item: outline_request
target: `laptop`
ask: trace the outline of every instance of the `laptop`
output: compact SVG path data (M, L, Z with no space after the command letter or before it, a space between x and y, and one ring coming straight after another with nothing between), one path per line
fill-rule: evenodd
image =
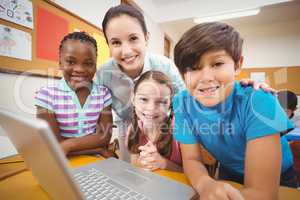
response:
M68 200L111 199L121 199L164 200L168 199L177 200L186 200L195 198L195 192L191 187L142 169L133 166L126 162L113 158L108 159L90 164L74 169L69 168L68 162L65 156L47 122L40 119L28 118L0 109L0 125L4 130L18 151L24 159L26 164L30 169L42 188L54 199Z

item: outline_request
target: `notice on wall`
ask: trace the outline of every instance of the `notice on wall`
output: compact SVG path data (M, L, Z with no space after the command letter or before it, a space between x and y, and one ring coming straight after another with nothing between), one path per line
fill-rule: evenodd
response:
M33 29L33 9L32 2L29 0L0 0L0 18L17 24Z
M38 5L37 9L36 32L36 54L37 58L42 59L53 61L58 63L59 56L58 55L58 48L63 37L68 34L69 26L69 21L64 18L51 11L48 10Z
M250 74L250 79L251 79L255 82L259 83L266 82L266 76L265 72L253 72L251 73Z
M32 60L32 39L30 34L26 32L10 27L2 25L0 25L0 55L26 60Z

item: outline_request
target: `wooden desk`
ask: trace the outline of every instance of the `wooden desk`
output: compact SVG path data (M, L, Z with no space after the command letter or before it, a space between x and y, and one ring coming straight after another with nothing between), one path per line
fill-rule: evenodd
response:
M0 181L0 199L7 200L22 200L26 199L49 200L51 199L45 191L40 187L38 183L33 176L31 172L27 170L18 174L5 179ZM78 157L69 158L70 162L69 162L71 167L77 167L100 160L104 159L103 158L92 156L76 156ZM2 167L0 164L0 171L2 171ZM9 164L12 165L14 164Z
M7 200L18 200L29 199L48 200L51 198L44 192L35 179L30 171L27 170L18 174L5 179L0 181L0 199ZM285 187L280 187L279 196L279 200L295 200L300 199L300 190L292 189ZM70 158L70 165L73 167L77 167L103 159L98 157L90 156L79 156ZM160 170L156 172L156 173L170 178L177 181L187 184L190 184L186 178L183 173L172 172L164 170ZM241 188L242 186L236 183L228 182L232 185L237 188ZM3 166L0 165L0 171L3 171Z

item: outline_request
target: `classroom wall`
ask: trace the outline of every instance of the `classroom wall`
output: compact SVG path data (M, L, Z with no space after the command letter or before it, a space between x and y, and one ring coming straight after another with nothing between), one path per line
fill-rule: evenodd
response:
M76 1L76 3L75 4L73 0L53 0L53 3L54 2L70 11L75 14L79 16L92 23L100 28L102 27L102 21L104 17L105 12L112 6L115 6L120 4L120 0L114 0L104 1L94 0L84 1L85 0ZM145 12L144 14L146 23L148 30L150 33L150 38L148 48L149 51L155 53L159 54L163 54L163 42L164 34L158 24L151 19ZM93 13L97 13L97 16L93 14ZM99 16L99 12L100 14L101 12L100 17ZM93 6L89 6L91 5L95 5ZM100 5L99 6L95 6L96 5Z
M243 37L245 42L244 47L244 55L245 59L244 66L245 68L250 67L256 67L254 68L263 67L279 67L300 66L300 19L295 21L280 22L254 27L237 27Z
M87 0L89 1L83 0L76 0L76 4L73 0L50 0L52 1L80 17L86 20L100 28L101 28L102 20L104 17L104 15L108 9L109 8L120 4L120 0L108 0L110 1L104 0L105 1L101 0L102 1L96 0Z
M0 73L0 92L1 96L0 101L0 108L6 109L20 114L27 117L35 117L34 96L36 91L41 87L47 84L48 81L55 81L57 80L37 77L30 77L19 75ZM4 134L0 126L0 135Z
M244 63L244 68L256 68L260 67L264 68L273 67L279 67L300 66L300 20L298 20L275 22L267 24L263 24L255 26L243 25L233 25L241 34L244 39L244 46L243 53L245 58ZM177 30L167 26L163 26L164 30L168 32L169 37L173 40L175 45L177 43L181 36Z
M148 44L148 51L154 53L163 55L164 53L164 34L163 32L157 23L152 20L147 14L144 14L147 28L148 28L148 32L150 33L150 36Z
M241 34L245 41L243 50L244 58L244 64L240 76L246 78L250 78L250 72L266 72L266 82L276 89L288 89L300 95L300 87L298 79L300 76L300 60L299 56L300 50L300 19L295 19L295 20L276 22L268 24L262 24L258 26L236 26L237 29Z
M44 78L34 77L25 77L27 76L8 74L0 73L0 84L1 98L1 102L0 107L5 108L29 117L35 114L34 104L33 99L35 93L39 88L47 83L48 79Z

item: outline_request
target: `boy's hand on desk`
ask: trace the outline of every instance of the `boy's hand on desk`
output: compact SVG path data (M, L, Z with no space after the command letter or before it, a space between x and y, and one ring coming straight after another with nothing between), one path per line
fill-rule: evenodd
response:
M240 191L236 189L232 186L230 184L219 181L217 181L207 176L208 177L204 177L200 178L202 179L201 181L196 188L196 189L198 193L200 197L201 195L201 200L207 200L205 199L214 200L244 200L244 198L240 192Z
M140 162L144 167L145 168L152 171L159 169L165 169L166 167L166 162L165 158L161 156L157 150L156 146L151 142L149 141L146 145L142 146L139 147L139 150L141 150L139 160Z

